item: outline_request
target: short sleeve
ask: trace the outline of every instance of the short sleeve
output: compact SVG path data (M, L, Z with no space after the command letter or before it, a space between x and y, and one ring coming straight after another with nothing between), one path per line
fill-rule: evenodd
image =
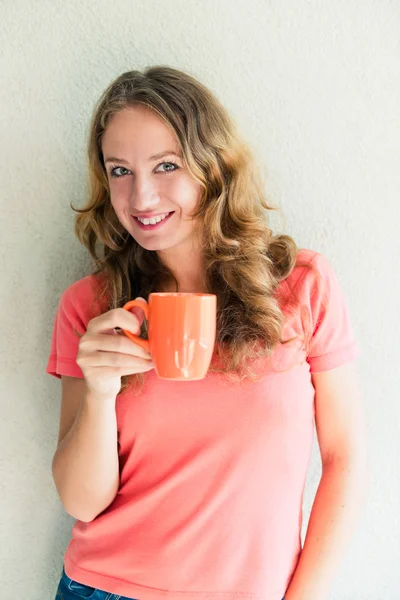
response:
M96 313L94 299L93 276L88 276L74 283L65 290L60 298L54 321L48 361L46 369L47 373L60 379L62 375L84 378L82 371L76 362L79 346L80 337L86 332L88 322Z
M310 304L312 325L312 331L308 345L307 360L310 366L310 373L326 371L336 368L355 359L359 353L359 348L354 336L347 306L338 278L333 268L323 255L316 253L311 263L317 272L312 277L312 281L310 285L308 299Z

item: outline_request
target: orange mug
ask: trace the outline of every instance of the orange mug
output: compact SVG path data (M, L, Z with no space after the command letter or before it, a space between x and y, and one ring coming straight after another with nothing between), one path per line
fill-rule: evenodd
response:
M150 353L157 374L161 379L189 381L203 379L206 375L212 358L216 335L216 320L217 300L216 295L196 293L150 293L148 304L140 299L128 301L122 308L129 311L133 307L138 307L142 309L148 322L148 340L144 340L124 329L122 330L127 337Z

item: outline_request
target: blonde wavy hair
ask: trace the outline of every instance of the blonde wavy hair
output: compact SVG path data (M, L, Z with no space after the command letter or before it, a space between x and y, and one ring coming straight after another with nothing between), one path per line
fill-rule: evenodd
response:
M233 121L219 101L206 87L189 74L167 66L158 65L141 71L135 70L121 74L104 91L95 108L91 122L88 141L89 197L83 209L76 209L75 233L79 240L89 251L95 263L94 275L101 275L98 298L106 298L106 310L123 306L128 300L140 296L146 299L152 291L161 291L166 282L176 281L173 275L161 261L156 252L143 249L121 225L111 204L109 186L101 148L101 139L111 116L128 107L143 105L152 110L174 130L183 155L184 165L203 189L195 217L199 217L202 223L206 283L209 290L218 296L216 353L209 370L226 372L231 379L255 378L250 365L255 359L270 356L278 343L286 343L293 340L280 340L283 323L282 301L275 293L279 283L288 277L295 265L299 248L289 235L273 235L268 223L267 211L277 209L267 202L259 169L249 147L241 138ZM143 374L122 377L120 393L130 384L144 383ZM98 254L99 244L104 254Z

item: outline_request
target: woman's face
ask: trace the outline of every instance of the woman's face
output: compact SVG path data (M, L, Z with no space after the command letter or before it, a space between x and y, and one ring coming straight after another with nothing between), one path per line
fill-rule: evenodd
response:
M196 222L190 218L200 199L201 187L190 175L184 165L178 142L173 131L150 109L141 106L124 109L111 117L102 138L102 150L110 188L111 202L121 224L143 248L154 251L180 247L184 250L194 239Z

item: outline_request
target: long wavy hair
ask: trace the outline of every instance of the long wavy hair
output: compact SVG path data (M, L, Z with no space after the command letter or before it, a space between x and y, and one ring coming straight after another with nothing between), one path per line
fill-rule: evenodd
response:
M126 108L141 105L151 109L174 130L181 149L185 165L192 177L201 185L202 191L195 217L199 217L202 224L206 287L217 296L217 330L216 349L210 370L226 372L232 379L255 378L251 366L254 359L270 356L277 344L291 342L280 338L284 320L282 300L275 293L280 282L288 277L295 266L299 248L289 235L273 235L268 223L267 211L276 210L267 200L261 175L251 150L241 137L233 121L217 98L202 84L189 74L161 64L141 71L135 70L121 74L105 89L96 106L91 121L88 139L89 195L85 206L80 209L70 207L76 212L75 233L79 240L89 251L95 263L94 275L99 275L99 298L106 298L105 309L119 308L130 299L140 296L146 299L151 292L162 290L166 282L174 281L178 292L178 284L172 273L161 261L156 251L149 251L141 247L119 222L110 200L110 192L101 146L101 139L111 116ZM144 374L122 376L120 394L131 383L144 383ZM295 302L295 296L285 299L286 304Z

